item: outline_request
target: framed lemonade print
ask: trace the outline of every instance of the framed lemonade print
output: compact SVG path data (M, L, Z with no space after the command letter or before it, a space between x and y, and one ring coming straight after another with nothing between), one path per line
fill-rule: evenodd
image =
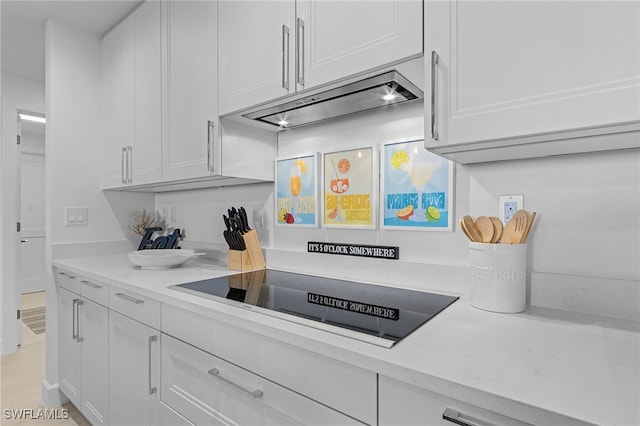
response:
M275 165L276 188L275 216L277 225L296 227L318 227L318 164L319 154L311 154L297 157L276 160Z
M381 227L394 229L451 231L454 216L452 211L454 170L454 164L424 149L423 140L411 140L385 143L382 147L381 176Z
M375 197L377 189L376 183L373 177L375 151L372 147L327 153L323 154L322 192L323 196L322 225L328 227L359 228L376 228L375 209Z

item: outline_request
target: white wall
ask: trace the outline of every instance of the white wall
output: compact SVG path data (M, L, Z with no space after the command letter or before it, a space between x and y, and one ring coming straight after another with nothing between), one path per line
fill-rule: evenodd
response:
M3 72L1 81L2 91L2 96L15 101L17 108L33 112L45 113L45 102L44 95L45 89L43 81L36 80L8 73Z
M102 133L100 115L100 39L97 35L73 28L59 22L49 20L46 29L46 106L47 124L46 135L47 217L48 260L63 253L69 256L79 256L90 252L86 246L96 247L93 253L97 253L101 247L124 242L126 247L132 247L133 242L128 240L133 237L127 230L129 210L137 208L153 209L153 195L129 194L106 194L101 191L100 149ZM43 402L49 406L55 406L55 388L53 384L57 383L57 322L56 287L51 279L47 291L47 357L46 364L47 376L43 386ZM88 224L84 226L65 226L65 210L67 206L88 207Z
M535 305L615 316L636 318L638 314L640 271L637 264L640 254L640 151L632 150L461 166L456 166L455 217L454 232L415 232L395 230L294 229L273 226L273 184L163 194L157 197L158 205L178 204L178 222L187 229L197 228L199 241L222 243L222 224L219 218L230 204L237 205L240 200L247 206L265 204L268 228L262 232L270 238L261 238L263 247L268 247L267 258L269 267L320 273L400 286L449 292L469 296L468 241L457 226L457 219L463 215L497 215L499 194L524 194L525 209L537 212L538 217L528 241L529 301ZM387 111L379 111L279 133L278 150L280 157L382 144L387 141L424 135L422 104L414 104ZM311 240L400 246L400 261L386 261L306 253L306 243Z

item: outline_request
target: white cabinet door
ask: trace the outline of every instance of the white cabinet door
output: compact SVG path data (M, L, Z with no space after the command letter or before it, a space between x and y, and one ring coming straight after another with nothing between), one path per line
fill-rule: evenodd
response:
M130 153L131 184L141 184L159 182L161 177L161 140L162 54L161 31L161 11L160 2L151 1L143 4L129 17L132 28L133 71L133 147Z
M220 97L219 106L221 115L287 95L295 92L294 64L295 60L295 12L296 4L294 0L284 1L220 1L219 6L219 93Z
M79 296L65 289L58 287L58 352L59 374L59 386L62 391L76 407L81 407L81 361L80 342L76 341L77 319L77 303L81 300Z
M160 333L152 328L115 312L109 311L109 378L108 382L109 396L109 422L114 425L159 425L159 405L160 399L158 389L160 382Z
M164 104L168 110L166 122L166 138L163 134L163 163L162 176L164 181L207 176L209 172L209 150L213 148L210 144L217 131L217 127L208 125L217 123L217 1L181 1L164 3L167 17L166 37L167 49L167 98Z
M126 147L133 144L132 136L133 126L133 86L132 71L133 67L131 27L125 24L121 24L105 36L102 41L102 123L103 138L101 158L102 164L103 188L114 188L123 186L126 182Z
M107 418L108 412L108 364L108 309L83 297L80 302L78 321L78 337L81 347L81 358L82 374L81 378L82 400L81 412L92 425L105 425L110 423Z
M425 2L425 38L426 82L433 81L435 89L435 128L439 138L429 140L428 144L435 148L449 145L522 136L640 121L640 3L620 1L545 2L531 1L503 2L453 0L449 2ZM426 135L431 135L431 93L425 93ZM432 81L431 51L439 55Z
M161 8L159 2L150 1L143 4L113 30L104 37L102 44L103 93L104 135L102 158L103 166L103 188L115 188L133 184L143 184L161 181L161 108L162 78Z
M349 1L297 0L297 18L304 23L304 29L298 27L298 33L302 39L299 44L305 48L298 55L304 66L299 68L304 84L297 89L309 88L400 61L408 58L422 55L423 39L423 6L421 0Z

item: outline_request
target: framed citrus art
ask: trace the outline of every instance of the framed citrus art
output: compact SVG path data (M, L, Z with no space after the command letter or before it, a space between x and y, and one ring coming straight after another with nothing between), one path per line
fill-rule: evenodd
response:
M374 163L376 153L372 147L327 153L323 155L322 183L323 193L322 226L341 228L360 228L369 229L377 227L376 212L377 179L374 179Z
M275 211L276 225L295 227L318 227L318 170L319 154L310 154L297 157L275 160Z
M382 146L381 175L380 226L384 228L414 230L430 230L453 231L452 222L454 216L452 211L453 199L454 163L424 149L423 140L403 140L386 143Z

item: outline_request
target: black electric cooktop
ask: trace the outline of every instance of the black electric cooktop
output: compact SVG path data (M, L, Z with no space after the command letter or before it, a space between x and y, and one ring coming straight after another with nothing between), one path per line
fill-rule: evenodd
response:
M200 281L170 286L170 288L210 299L232 303L268 315L303 324L345 336L390 348L458 299L457 297L322 277L274 270L263 269Z

